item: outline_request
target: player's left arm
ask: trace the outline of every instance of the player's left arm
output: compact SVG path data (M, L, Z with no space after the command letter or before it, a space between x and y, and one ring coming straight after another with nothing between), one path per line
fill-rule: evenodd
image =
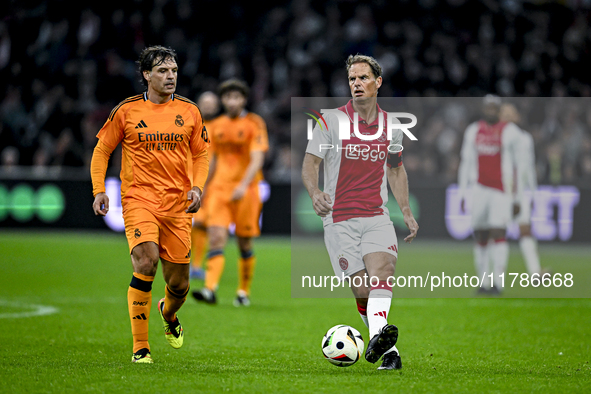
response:
M392 166L387 169L387 176L390 187L403 215L404 221L406 225L410 230L410 234L404 239L406 243L411 243L413 239L417 236L419 226L412 213L409 202L409 196L408 179L406 171L403 164L401 163L397 166Z
M521 209L521 204L524 187L524 180L526 176L525 170L527 166L526 160L527 158L527 150L525 144L523 133L524 133L518 126L513 123L510 123L506 126L509 137L509 149L514 169L515 167L516 179L513 200L513 215L517 216Z
M258 115L251 113L250 116L253 122L255 130L250 143L250 162L246 169L243 177L237 187L233 191L231 199L233 201L240 200L244 195L247 189L257 174L263 167L265 157L265 153L268 149L268 138L266 125L263 119Z
M248 187L253 180L258 171L262 169L264 163L265 151L250 151L250 160L249 164L246 169L245 174L242 179L238 185L234 190L231 199L233 201L240 200L244 195Z
M537 189L537 178L536 169L535 150L533 138L531 136L528 132L524 131L525 135L526 142L524 146L525 151L524 152L525 161L524 162L524 172L525 176L524 181L524 188L534 193Z
M209 173L209 158L207 149L210 143L206 129L203 125L200 116L199 118L199 122L196 123L201 126L195 128L190 140L190 147L192 155L193 167L193 188L187 192L187 200L191 202L184 212L188 213L194 213L198 211L201 205L201 200L203 189Z

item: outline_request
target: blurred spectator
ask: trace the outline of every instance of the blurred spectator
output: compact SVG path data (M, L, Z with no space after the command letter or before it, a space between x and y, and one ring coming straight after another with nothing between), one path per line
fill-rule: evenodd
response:
M220 80L235 77L244 78L252 87L249 107L263 116L269 126L270 150L265 168L276 180L289 180L290 167L300 165L289 153L291 96L349 96L343 62L349 54L360 52L376 57L383 67L385 84L380 88L380 97L482 96L488 93L517 97L538 96L575 97L591 95L591 31L589 27L590 1L545 2L537 1L472 2L463 0L376 1L366 3L338 0L319 1L293 0L279 4L261 3L249 7L236 0L192 2L188 0L157 0L116 4L116 8L64 2L10 2L8 14L0 22L0 153L8 147L17 148L19 165L87 167L97 132L120 97L131 96L142 91L134 61L145 45L162 44L174 47L179 55L179 94L192 98L215 88ZM555 183L588 180L591 173L591 117L587 100L576 109L550 108L531 115L528 124L535 138L540 179ZM457 161L468 108L450 106L424 115L422 138L405 152L407 169L427 178L432 177L447 182L455 181ZM195 23L196 19L207 22L213 16L224 23ZM62 13L67 3L69 13Z
M19 156L20 158L19 152L17 148L12 146L8 146L4 148L0 154L0 161L2 166L4 170L8 172L12 172L19 163Z

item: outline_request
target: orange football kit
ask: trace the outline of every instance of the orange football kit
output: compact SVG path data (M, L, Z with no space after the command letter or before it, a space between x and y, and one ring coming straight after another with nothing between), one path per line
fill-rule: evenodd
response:
M233 191L241 181L250 162L250 154L254 151L266 152L268 148L268 138L265 122L261 117L250 112L243 116L231 118L226 115L221 115L212 122L210 128L211 143L210 152L215 158L215 170L212 178L208 184L207 192L206 221L208 227L218 226L226 228L232 223L236 224L235 234L242 237L255 237L260 236L259 219L262 208L262 204L259 194L258 183L264 178L260 169L250 184L243 198L238 201L230 201Z
M250 154L255 151L264 152L268 150L268 139L266 126L264 120L252 112L232 119L226 115L222 115L212 121L210 129L211 143L210 151L215 158L215 167L213 175L207 186L206 223L208 228L217 226L227 228L232 222L236 225L235 234L240 237L250 238L260 236L259 218L262 208L262 204L259 194L259 183L263 178L261 169L255 176L248 187L243 197L237 201L231 201L233 192L243 178L250 161ZM210 251L207 262L205 281L205 288L215 292L217 288L225 266L225 258L222 251ZM239 274L238 290L250 295L250 288L257 258L251 252L247 255L241 256L238 262Z
M91 173L94 196L105 191L104 181L110 155L118 144L122 143L121 186L121 201L130 253L138 244L151 241L159 245L159 257L172 263L189 263L191 242L191 214L184 212L191 202L187 200L187 194L194 185L202 190L208 174L209 162L207 151L209 144L207 131L203 125L201 114L195 103L174 93L166 103L156 104L148 100L147 92L124 100L115 107L97 136L99 140L94 150L91 165ZM143 349L151 350L148 341L149 322L152 300L151 291L154 277L134 272L128 291L128 306L132 332L134 354ZM184 302L189 289L183 294L175 294L165 285L165 295L162 313L180 308ZM191 168L193 177L189 176Z
M159 245L160 257L174 263L189 263L191 242L191 214L184 211L190 203L187 199L187 193L194 185L203 190L209 167L207 152L209 141L198 107L188 99L174 94L168 102L161 104L152 103L145 93L126 99L114 108L105 124L97 135L99 142L94 152L91 167L94 195L105 191L104 181L109 157L118 144L122 142L121 189L121 200L126 231L130 252L140 243L151 241Z

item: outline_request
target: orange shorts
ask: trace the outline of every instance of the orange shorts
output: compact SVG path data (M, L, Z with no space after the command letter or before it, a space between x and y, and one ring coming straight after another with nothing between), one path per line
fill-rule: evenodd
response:
M262 202L260 198L258 184L254 183L248 187L243 197L237 201L230 201L235 185L209 185L207 192L207 217L206 221L207 227L214 227L218 226L227 228L231 223L235 223L236 227L235 232L237 236L244 237L258 237L260 233L259 220L262 208Z
M143 208L131 208L124 214L125 230L128 241L130 252L131 253L134 247L145 242L155 242L159 247L159 254L161 258L170 262L175 263L186 264L190 262L191 237L191 216L177 217L158 216Z

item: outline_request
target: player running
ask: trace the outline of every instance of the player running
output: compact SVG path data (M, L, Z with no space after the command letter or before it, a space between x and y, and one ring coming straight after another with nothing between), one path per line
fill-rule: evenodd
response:
M203 259L208 240L207 238L206 219L206 206L207 193L204 193L201 203L201 207L198 212L193 215L193 224L191 236L191 260L190 279L204 279L205 273L202 267ZM219 99L215 93L207 91L198 96L197 104L201 111L204 127L209 130L211 121L218 115L220 105Z
M158 308L164 327L165 338L173 348L178 349L183 345L183 329L176 314L184 303L189 290L189 262L191 242L191 215L199 209L202 190L208 173L209 163L207 153L209 142L199 109L196 104L183 97L174 94L177 81L177 56L173 49L153 45L143 50L138 61L140 73L147 88L144 93L127 99L114 108L97 136L99 140L94 150L91 165L94 200L93 209L96 215L106 216L109 209L109 199L105 192L104 180L110 155L118 144L122 143L121 188L121 199L125 229L130 251L133 273L127 296L133 339L133 363L153 363L147 336L152 300L152 286L157 269L158 261L162 261L162 271L165 282L165 297L158 302ZM189 167L193 167L193 180L188 177Z
M520 128L522 135L522 153L521 157L523 168L522 177L517 181L523 184L519 215L516 220L519 226L520 234L519 243L520 249L528 271L530 275L536 274L540 275L549 272L541 269L538 251L537 240L532 236L531 229L531 219L533 196L537 189L537 178L535 166L535 158L534 141L532 135L528 132ZM517 109L514 105L506 103L501 106L500 115L501 121L512 122L519 126L521 118Z
M335 275L344 274L352 279L357 276L377 277L380 282L369 288L364 282L357 288L351 279L352 288L360 315L369 330L370 339L365 355L367 361L374 363L384 355L380 370L400 369L402 365L399 352L395 345L398 337L398 328L388 323L387 318L391 305L392 289L387 280L394 275L398 249L396 234L386 206L388 197L386 178L403 214L405 223L411 232L404 240L409 243L415 238L419 227L410 209L407 174L403 165L400 146L402 142L402 130L395 130L391 141L387 141L385 129L379 139L371 141L373 154L361 154L358 146L366 142L353 135L347 140L339 140L338 120L336 115L328 113L325 117L329 130L316 127L306 150L302 171L302 180L312 200L315 213L323 218L326 244ZM359 131L363 134L376 134L378 126L378 116L386 116L377 104L377 94L382 82L382 68L374 58L358 54L347 59L347 71L352 100L338 109L349 117L352 134L355 111L359 116ZM324 191L318 187L319 165L324 160ZM320 149L330 145L340 149Z
M512 205L513 195L521 195L522 182L516 182L517 191L513 191L514 171L522 174L522 162L519 157L522 144L522 133L516 125L499 119L501 100L498 96L489 95L484 98L483 107L483 119L469 125L465 131L458 177L461 202L461 210L465 211L465 201L468 190L472 189L472 226L475 240L474 253L474 260L476 271L479 277L485 279L477 292L487 294L500 294L500 275L504 274L507 266L509 250L506 240L506 228L513 214L517 214L519 210L518 199ZM492 271L489 266L489 260L492 260ZM493 272L493 282L489 279Z
M249 88L244 82L233 79L221 83L218 92L225 113L212 121L209 130L211 141L211 177L207 186L207 216L206 221L209 240L209 250L206 264L205 287L192 293L196 300L213 304L217 302L216 293L225 265L224 249L228 238L228 226L234 222L240 255L238 264L239 282L234 306L250 306L250 291L256 260L253 250L252 238L260 236L259 219L262 207L258 184L263 179L262 170L265 153L268 149L268 140L265 122L261 117L245 110Z

